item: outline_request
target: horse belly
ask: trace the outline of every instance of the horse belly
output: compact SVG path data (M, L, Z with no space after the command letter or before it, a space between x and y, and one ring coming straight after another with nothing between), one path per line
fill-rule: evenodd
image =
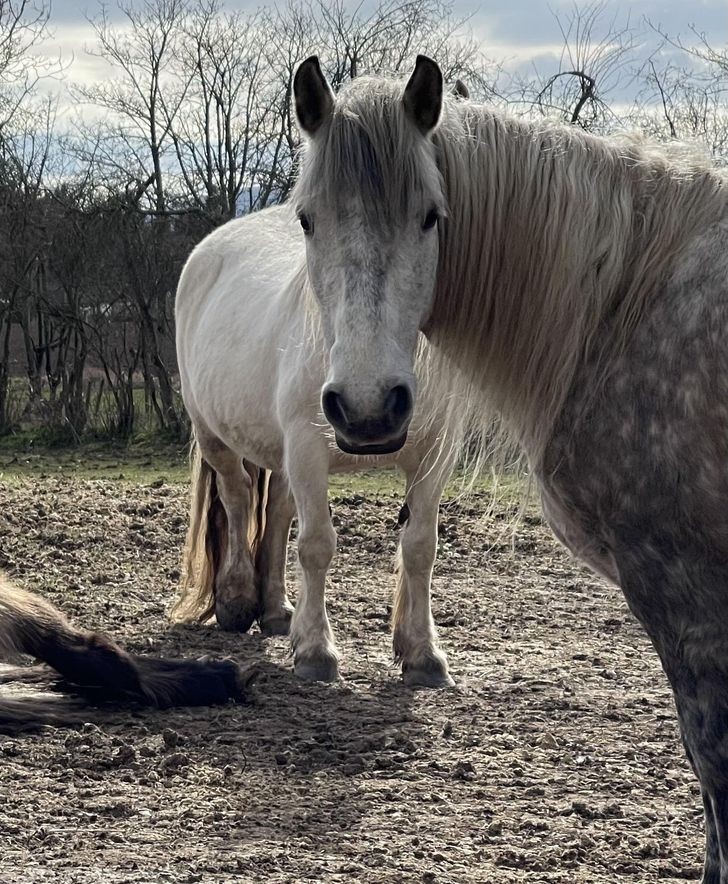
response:
M614 584L619 584L619 576L615 560L609 549L600 539L600 532L577 512L571 511L553 490L547 491L542 485L542 505L544 516L555 536L571 553L598 574Z
M281 470L283 458L283 438L275 410L274 389L275 378L272 372L265 373L257 367L266 364L261 360L255 360L255 351L251 348L245 351L245 361L221 350L216 358L192 367L190 388L184 399L194 424L200 424L243 458L267 469Z

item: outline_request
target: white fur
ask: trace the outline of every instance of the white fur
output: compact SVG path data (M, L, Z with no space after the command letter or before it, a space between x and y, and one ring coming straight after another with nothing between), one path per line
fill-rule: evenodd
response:
M412 517L405 533L427 538L421 563L417 545L402 550L411 605L400 606L407 628L398 629L398 653L410 673L433 657L442 658L442 681L448 681L447 667L437 645L429 605L430 578L436 540L437 505L452 464L458 432L444 430L443 409L430 405L425 382L406 446L394 455L363 457L347 455L338 450L320 409L319 398L326 371L325 349L308 283L303 236L290 208L278 207L228 223L206 238L193 252L183 272L177 293L177 348L183 395L203 457L217 472L219 493L229 517L230 531L226 562L220 567L226 593L237 602L250 597L250 588L235 589L230 583L250 584L250 553L245 542L245 477L239 460L273 471L277 485L273 499L279 515L265 527L278 535L265 556L269 567L280 572L290 513L279 476L286 475L299 518L298 552L303 578L291 631L296 670L305 676L330 678L336 674L337 654L324 603L325 579L337 543L327 504L328 473L396 464L406 473ZM288 604L279 585L277 605ZM425 506L419 501L424 492L429 500Z

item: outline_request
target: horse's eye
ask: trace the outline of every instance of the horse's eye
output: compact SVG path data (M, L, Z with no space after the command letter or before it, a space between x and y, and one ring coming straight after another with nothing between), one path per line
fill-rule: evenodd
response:
M422 227L423 230L429 230L433 228L437 223L439 219L439 214L437 210L433 208L429 211L425 217Z
M299 217L300 224L305 234L309 236L313 234L314 227L312 219L306 214L301 214Z

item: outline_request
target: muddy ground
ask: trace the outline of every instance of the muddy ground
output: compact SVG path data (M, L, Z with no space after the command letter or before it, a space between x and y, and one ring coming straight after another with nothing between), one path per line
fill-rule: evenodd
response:
M443 507L433 609L458 688L437 693L404 689L391 662L388 616L400 499L388 489L365 500L353 493L334 495L333 508L342 535L330 585L329 610L342 653L342 681L334 685L301 684L293 677L285 639L223 635L211 628L170 629L164 615L175 590L186 519L186 488L180 484L87 480L65 476L18 479L0 484L0 564L26 586L36 587L81 623L113 632L135 650L182 655L225 654L261 665L252 705L170 712L90 710L84 728L0 738L0 883L5 884L157 884L163 882L551 882L605 884L699 879L702 844L700 796L681 750L671 701L655 655L618 594L569 559L534 515L519 524L514 542L509 527L514 511L503 504L485 519L485 495Z

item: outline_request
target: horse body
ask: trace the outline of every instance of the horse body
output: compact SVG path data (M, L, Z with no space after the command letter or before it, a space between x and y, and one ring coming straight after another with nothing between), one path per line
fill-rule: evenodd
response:
M184 402L195 426L201 425L262 467L280 472L283 465L283 436L278 418L278 406L281 376L286 374L283 359L271 358L269 340L281 341L285 358L296 362L300 352L286 347L285 336L291 318L285 298L286 288L275 282L291 272L285 242L290 236L288 220L281 209L272 209L267 214L268 224L261 228L261 234L272 237L265 254L269 260L260 260L255 238L244 236L249 224L246 219L233 220L199 245L185 268L178 291L176 305L177 345ZM304 384L308 380L314 402L318 393L304 369L301 378ZM304 329L299 325L291 330L293 337L304 338ZM256 277L256 287L245 284L252 274ZM218 371L218 359L224 362L227 371ZM250 420L240 421L240 415L247 415Z
M314 59L300 67L295 91L298 114L309 141L295 200L307 227L327 232L326 239L308 235L308 259L321 311L347 313L352 329L363 315L369 318L357 332L377 358L368 360L366 344L349 354L340 346L348 323L340 318L327 338L332 360L327 382L347 391L353 411L381 408L373 394L386 380L378 374L380 318L372 304L386 300L406 329L396 342L404 384L413 322L417 322L478 395L484 414L496 410L526 453L541 490L546 516L560 540L594 569L618 585L655 646L672 687L687 755L702 786L707 842L703 884L728 884L728 371L728 180L701 162L633 141L600 139L561 127L514 120L473 105L443 100L441 74L434 63L421 57L407 86L381 80L357 83L334 101ZM324 254L337 256L344 249L350 261L373 253L382 260L381 283L373 292L337 283ZM427 205L444 205L438 244L425 236ZM396 279L406 281L395 294L389 292L389 250L393 241L400 247ZM429 293L414 269L438 253L438 268ZM366 372L371 388L361 399L349 391L352 377ZM356 445L357 431L341 418L339 432ZM387 205L376 215L368 208L386 193ZM440 193L431 181L435 168L440 176ZM340 233L330 225L331 217L344 224ZM406 180L406 201L396 188ZM358 248L350 243L358 227ZM366 173L358 159L367 156Z
M437 644L429 606L429 589L436 548L438 503L452 463L455 432L446 437L442 416L424 395L406 444L398 452L355 456L339 450L321 413L319 398L325 370L325 349L314 306L310 302L303 243L295 217L288 207L276 207L232 221L212 233L194 250L181 276L176 302L177 348L183 397L192 421L201 458L193 496L191 537L186 556L187 585L172 614L178 621L205 620L214 612L221 627L246 631L256 618L268 634L287 632L292 609L285 592L285 552L291 519L297 510L299 521L298 549L303 575L302 591L291 628L296 673L304 677L329 680L337 675L337 654L324 605L324 580L336 545L327 499L328 473L396 464L406 473L409 517L401 538L398 599L395 609L395 650L411 683L450 683L445 659ZM261 469L271 473L266 485Z
M686 564L691 559L728 563L728 362L728 199L725 217L686 244L684 254L676 258L681 267L654 295L625 347L613 363L596 396L584 396L600 384L593 359L581 365L536 472L552 527L572 538L565 542L577 553L588 538L612 558L606 569L613 582L623 582L620 551L641 543L652 544L657 552ZM691 606L673 605L674 611L692 615Z
M672 687L687 755L701 783L705 811L707 844L703 884L725 884L728 878L728 510L728 272L728 218L688 243L681 269L672 276L645 311L629 343L613 367L599 395L585 409L582 392L596 381L588 363L579 373L537 473L547 516L558 537L574 552L622 588L630 608L644 626L657 651Z

